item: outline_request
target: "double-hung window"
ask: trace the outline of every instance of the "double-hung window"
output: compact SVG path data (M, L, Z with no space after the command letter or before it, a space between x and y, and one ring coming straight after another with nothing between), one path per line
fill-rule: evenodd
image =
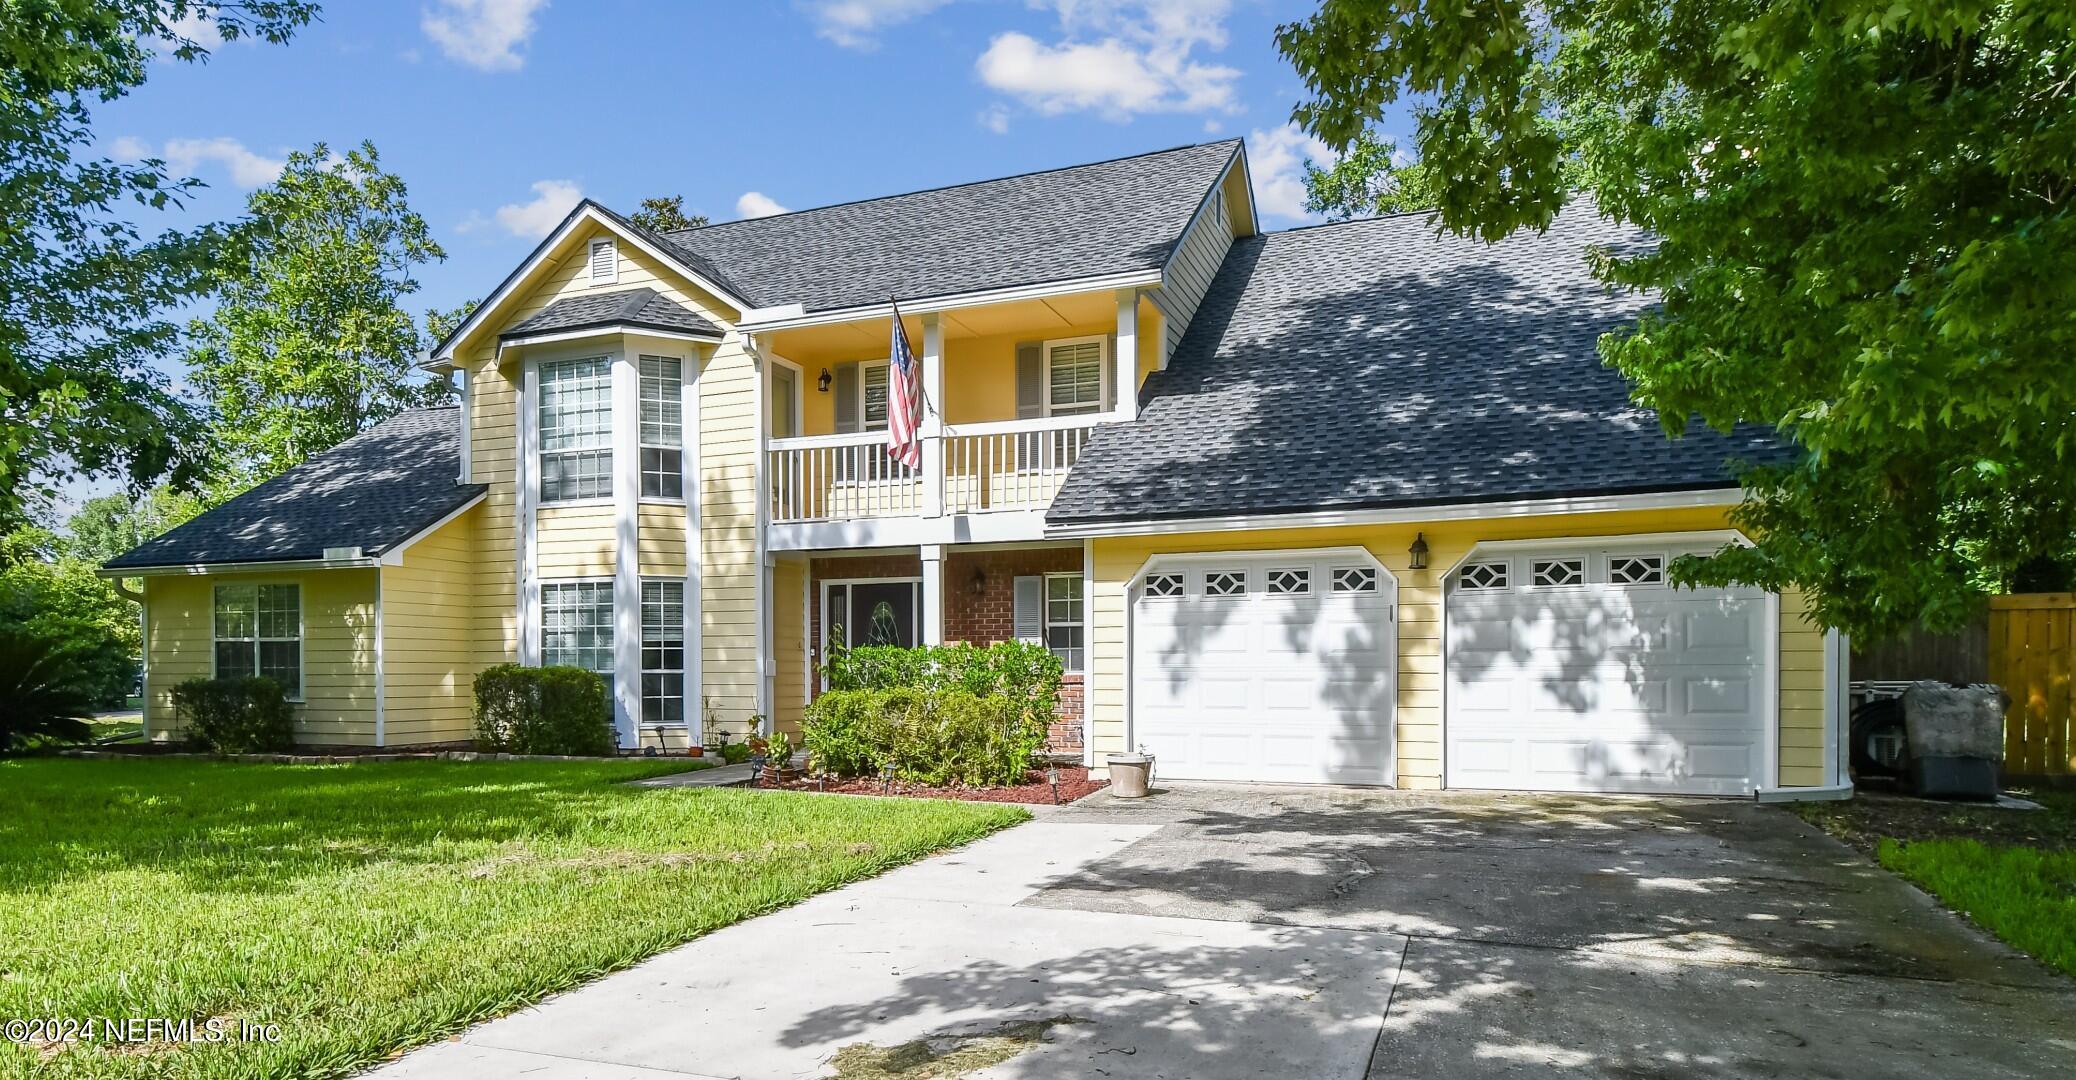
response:
M678 499L684 495L683 445L682 362L675 358L644 355L639 360L640 384L640 438L641 496L651 498Z
M686 723L685 698L686 635L685 628L685 586L683 581L643 581L641 588L642 646L642 720L643 724L682 725Z
M597 357L541 364L539 371L539 434L540 496L543 503L611 497L612 491L612 403L610 358Z
M262 676L276 681L290 700L302 700L302 625L299 586L292 584L265 585L216 585L213 594L213 636L214 672L217 678Z
M890 363L884 361L860 365L861 394L861 429L866 431L885 430L889 427L889 406Z
M541 585L542 662L544 666L574 666L599 673L606 680L608 709L613 699L614 649L614 600L612 583L603 581L547 582Z
M1044 580L1043 639L1048 649L1059 657L1066 672L1077 673L1083 670L1085 652L1083 616L1083 579L1079 573L1046 575Z
M1103 338L1089 338L1046 343L1047 413L1054 416L1092 413L1101 410L1104 357Z

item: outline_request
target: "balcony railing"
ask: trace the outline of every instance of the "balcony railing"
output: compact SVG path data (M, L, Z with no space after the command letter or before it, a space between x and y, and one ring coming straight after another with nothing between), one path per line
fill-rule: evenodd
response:
M922 469L912 470L894 461L886 451L884 431L771 440L768 444L767 474L773 523L790 523L954 514L1043 509L1048 506L1081 454L1098 416L1085 415L946 427L944 437L924 440ZM941 494L927 489L931 483L942 483Z

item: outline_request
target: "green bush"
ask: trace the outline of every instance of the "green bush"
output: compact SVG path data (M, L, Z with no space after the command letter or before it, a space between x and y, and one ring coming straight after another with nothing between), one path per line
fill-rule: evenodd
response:
M188 739L218 754L281 752L292 748L294 741L293 709L279 683L270 678L246 676L215 679L190 679L175 686L172 693L176 720Z
M730 743L722 745L720 753L725 763L731 765L747 762L752 755L752 749L745 743Z
M955 784L989 786L1022 783L1035 753L1044 743L1046 722L1034 719L1018 700L1004 696L980 696L959 688L925 689L902 688L830 691L809 706L803 726L804 741L815 768L842 776L872 775L888 765L902 778L934 786Z
M833 650L824 671L830 690L886 690L907 688L934 691L957 689L980 698L1010 698L1041 730L1053 717L1063 672L1059 658L1037 643L1010 641L981 646L963 643L931 647L870 646Z
M15 626L0 623L0 753L52 742L84 742L92 736L86 721L94 705L91 681L63 644Z
M595 672L568 666L532 667L505 663L483 670L475 680L477 742L485 749L516 754L598 756L613 754L617 744L609 710L604 679Z

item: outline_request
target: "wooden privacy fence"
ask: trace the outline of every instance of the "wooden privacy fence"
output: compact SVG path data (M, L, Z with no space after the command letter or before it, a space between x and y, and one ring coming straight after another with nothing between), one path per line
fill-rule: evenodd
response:
M1988 679L2002 686L2011 697L2005 725L2007 775L2068 777L2076 774L2076 704L2072 704L2071 673L2076 667L2076 593L2048 593L1992 597L1988 623Z

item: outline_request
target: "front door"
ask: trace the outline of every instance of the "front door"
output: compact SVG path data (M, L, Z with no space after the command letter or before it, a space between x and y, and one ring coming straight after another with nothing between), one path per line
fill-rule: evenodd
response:
M831 582L826 586L823 628L825 657L829 646L840 644L848 647L875 645L915 646L919 640L920 580L909 579L893 581L852 582Z

